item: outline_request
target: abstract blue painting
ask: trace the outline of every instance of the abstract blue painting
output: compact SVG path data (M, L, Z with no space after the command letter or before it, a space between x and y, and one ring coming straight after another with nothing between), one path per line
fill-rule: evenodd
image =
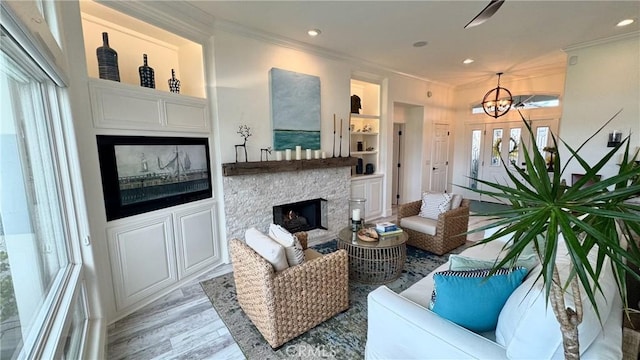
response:
M320 149L320 77L293 72L272 67L270 71L271 93L271 103L274 139L273 146L275 150L293 149L298 145L305 149Z

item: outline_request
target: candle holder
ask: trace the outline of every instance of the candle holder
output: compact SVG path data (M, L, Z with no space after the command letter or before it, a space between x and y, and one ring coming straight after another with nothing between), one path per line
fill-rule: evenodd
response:
M362 198L349 198L349 215L351 228L353 232L356 232L364 227L365 221L365 205L366 199Z

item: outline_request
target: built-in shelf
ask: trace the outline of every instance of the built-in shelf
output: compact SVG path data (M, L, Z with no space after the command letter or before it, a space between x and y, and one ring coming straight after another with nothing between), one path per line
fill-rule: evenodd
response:
M170 93L168 81L172 76L172 68L177 78L181 81L180 94L201 98L206 98L204 75L204 61L202 45L127 15L95 1L80 1L81 16L88 74L89 78L98 79L99 75L96 48L103 46L102 33L108 33L110 47L117 52L117 59L121 84L140 85L139 68L143 63L143 54L148 54L148 66L154 69L155 89L166 93Z
M378 119L381 117L377 115L375 115L359 114L351 113L351 117L354 118L372 119Z
M377 154L377 150L372 150L374 151L351 151L351 155L362 155L373 154Z
M223 172L223 176L232 176L243 175L262 174L282 172L307 170L325 168L348 167L357 165L357 158L351 157L335 157L337 158L317 159L304 160L276 161L244 162L228 163L222 164Z
M352 132L349 134L354 135L367 135L376 136L380 133L376 132Z

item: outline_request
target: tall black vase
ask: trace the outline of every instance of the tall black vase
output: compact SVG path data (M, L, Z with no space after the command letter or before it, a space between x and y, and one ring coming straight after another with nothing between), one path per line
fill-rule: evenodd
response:
M139 67L140 82L140 86L151 88L155 88L154 69L148 66L147 54L143 54L143 65Z
M103 46L97 48L96 51L99 69L99 78L103 79L116 81L120 81L118 65L118 56L116 51L109 46L108 35L107 31L102 33L103 42Z

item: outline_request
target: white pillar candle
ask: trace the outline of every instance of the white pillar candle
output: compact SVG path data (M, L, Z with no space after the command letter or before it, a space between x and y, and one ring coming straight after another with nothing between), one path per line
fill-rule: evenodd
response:
M322 159L325 159L326 157L326 152L322 151L321 156Z
M360 219L360 209L353 209L352 214L352 220L355 221L359 221Z
M291 160L291 157L292 153L291 149L286 149L285 152L285 158L287 161Z
M282 152L280 151L276 151L276 161L282 161Z
M296 146L295 150L296 152L295 157L296 155L295 159L297 160L301 160L301 146Z
M306 149L306 159L310 160L311 158L312 160L312 150L310 149Z
M314 159L320 159L321 151L319 150L315 150L314 153Z

